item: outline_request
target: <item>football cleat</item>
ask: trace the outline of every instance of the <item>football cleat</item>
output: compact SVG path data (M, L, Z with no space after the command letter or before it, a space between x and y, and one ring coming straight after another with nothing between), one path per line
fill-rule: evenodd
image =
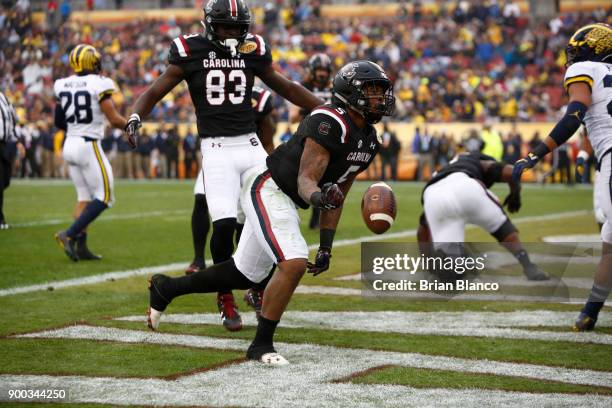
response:
M253 308L256 314L256 319L257 317L258 321L261 314L264 292L263 290L256 290L251 288L246 291L243 298L246 303Z
M229 331L238 331L242 329L242 321L236 305L234 297L232 293L218 294L217 298L217 302L218 308L220 313L223 326Z
M268 365L276 366L280 366L289 364L288 360L287 360L281 355L275 352L271 353L267 353L262 355L259 360L262 363Z
M151 307L149 307L147 313L147 325L151 330L155 331L158 329L161 317L163 313L164 312L158 311L156 310Z
M10 225L3 221L1 222L0 223L0 230L6 230L10 228Z
M597 320L591 317L584 313L580 313L572 328L573 331L576 332L590 331L594 330L595 324Z
M77 262L79 259L75 247L75 241L67 235L66 231L61 231L55 234L55 238L57 242L63 249L66 254L72 261Z
M86 244L77 242L76 245L76 253L78 257L79 260L101 260L102 256L101 255L93 254L89 249Z
M187 275L203 271L206 267L205 263L201 263L194 260L190 265L186 268L185 273Z
M250 360L255 360L267 365L272 365L276 366L285 365L289 363L284 357L277 353L272 345L255 345L252 342L247 351L246 357Z
M149 279L149 308L147 312L148 320L148 327L153 330L157 330L163 312L171 301L170 296L164 293L164 287L166 282L172 278L157 273Z
M533 281L541 281L548 280L551 278L550 277L546 272L542 271L539 267L534 264L533 264L528 267L524 269L524 273L527 279Z

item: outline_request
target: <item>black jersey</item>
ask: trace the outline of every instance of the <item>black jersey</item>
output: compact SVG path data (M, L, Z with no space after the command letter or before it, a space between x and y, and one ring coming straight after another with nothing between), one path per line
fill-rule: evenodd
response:
M258 123L267 115L273 110L272 96L271 92L260 87L254 86L252 89L251 99L252 107L254 111L255 119L255 123Z
M361 172L366 169L373 160L379 149L380 141L373 126L367 125L362 129L358 128L344 109L332 104L327 104L316 108L301 122L296 132L289 142L281 145L268 156L267 165L276 184L286 194L301 208L308 208L309 204L304 201L299 195L297 182L301 156L304 149L305 138L309 137L325 148L330 153L330 159L326 169L318 185L322 187L325 183L342 183L350 176Z
M434 175L434 177L424 186L423 193L426 188L453 173L461 172L464 173L470 177L480 181L486 188L490 188L495 182L490 171L485 172L480 161L495 161L495 159L487 155L477 152L472 152L470 153L464 153L460 154L446 166Z
M195 109L199 137L235 136L255 132L256 128L251 101L254 78L270 66L272 62L270 50L259 35L248 34L244 43L239 47L237 56L233 58L229 52L215 45L202 34L192 34L178 37L172 41L168 59L169 63L180 67L183 71Z
M303 82L302 85L316 96L318 97L327 103L331 103L332 93L332 88L330 83L327 87L319 88L311 84L312 83ZM306 117L309 112L307 109L301 108L299 112L302 119Z

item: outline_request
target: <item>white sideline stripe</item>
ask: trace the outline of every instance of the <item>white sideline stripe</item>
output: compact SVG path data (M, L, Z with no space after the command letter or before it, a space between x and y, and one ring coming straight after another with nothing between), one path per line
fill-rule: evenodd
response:
M137 213L117 214L116 215L112 214L101 217L96 222L104 221L145 218L150 217L170 215L181 215L188 214L191 210L173 210L169 211L154 211ZM18 228L52 225L68 224L74 220L66 218L64 219L52 219L36 221L21 223L11 224L11 227Z
M46 290L50 288L56 289L93 284L114 280L124 279L129 277L168 272L185 268L187 264L182 262L165 265L135 269L127 271L110 272L81 278L77 278L60 281L55 281L42 284L0 290L0 297L8 296L18 294Z
M104 282L112 278L116 280L156 273L161 273L180 269L185 267L189 262L183 263L176 263L164 265L140 268L131 270L111 272L79 278L50 282L39 284L9 288L0 290L0 297L43 290L47 290L50 287L57 289L69 287L93 284ZM371 242L414 236L416 229L378 235L366 236L358 238L338 240L334 242L334 247L348 246L363 242ZM515 223L537 221L535 220L558 219L571 217L581 214L588 214L589 211L576 211L553 214L542 216L518 218L513 221ZM309 250L317 250L318 244L309 245ZM361 294L360 290L357 295Z
M388 406L473 406L475 401L485 406L609 406L612 401L610 396L494 391L474 389L421 389L395 385L336 383L331 382L372 368L387 365L517 377L566 383L609 387L612 382L612 372L605 372L485 360L435 356L423 354L340 348L310 344L296 344L276 343L277 350L289 360L289 365L275 368L252 362L239 363L179 378L175 380L70 376L0 375L0 383L9 388L34 388L38 384L44 384L46 388L66 388L70 390L70 403L95 402L105 404L138 405L165 405L256 406L279 407L295 406L310 407L332 406L353 407ZM63 338L187 346L199 348L220 348L245 351L248 341L201 336L166 334L135 330L84 326L75 326L57 330L19 336L27 338ZM240 392L221 392L233 389L240 383Z
M541 310L541 311L493 312L406 312L394 311L372 312L311 312L289 311L284 314L280 324L282 327L333 330L348 330L372 332L390 332L406 334L496 338L570 342L575 343L612 344L612 335L594 332L580 333L569 332L569 327L577 316L577 312L557 312ZM161 324L162 329L164 323L173 323L189 325L200 324L219 325L219 314L163 314ZM556 332L541 330L535 331L515 328L521 326L535 327L544 326L563 326L568 328L568 332ZM602 314L598 321L598 327L612 327L612 317L608 314ZM244 325L257 326L255 316L251 313L243 313L242 317ZM118 318L116 320L146 323L146 318L141 315Z

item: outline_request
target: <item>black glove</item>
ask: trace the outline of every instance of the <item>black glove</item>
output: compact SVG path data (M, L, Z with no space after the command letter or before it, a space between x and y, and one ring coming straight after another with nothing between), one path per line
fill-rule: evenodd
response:
M308 262L307 265L307 273L312 273L314 277L327 270L328 270L330 262L331 254L331 249L326 247L319 247L314 263Z
M135 149L137 145L138 131L142 125L139 114L133 113L129 118L126 125L125 130L128 136L128 143L132 149Z
M320 192L316 192L311 195L310 201L312 205L319 208L328 210L337 208L341 207L344 200L344 196L337 184L327 183L323 185L323 186Z
M521 202L520 192L511 192L505 199L503 205L507 207L509 212L511 213L515 213L519 211L521 207L522 203Z
M533 168L539 161L540 157L533 153L529 153L526 157L519 160L515 162L512 173L512 177L513 181L518 182L521 180L521 176L523 172L527 169Z

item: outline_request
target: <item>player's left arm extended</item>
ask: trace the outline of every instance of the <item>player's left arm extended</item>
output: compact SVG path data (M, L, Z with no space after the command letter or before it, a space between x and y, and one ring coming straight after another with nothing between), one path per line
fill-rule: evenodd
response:
M559 121L544 141L539 144L524 158L517 161L514 168L513 177L515 180L519 180L522 173L525 169L534 167L544 156L564 143L578 130L583 121L585 115L592 102L590 86L580 81L569 85L568 90L570 101L567 107L565 115Z
M483 168L488 179L493 182L504 182L509 185L510 191L503 203L508 209L512 213L518 212L522 204L521 201L521 188L520 179L516 181L513 177L514 166L494 161L481 161L481 165Z
M310 111L316 107L324 104L326 102L314 95L314 94L298 83L291 81L275 70L272 66L269 66L257 76L269 87L282 97L294 104Z

